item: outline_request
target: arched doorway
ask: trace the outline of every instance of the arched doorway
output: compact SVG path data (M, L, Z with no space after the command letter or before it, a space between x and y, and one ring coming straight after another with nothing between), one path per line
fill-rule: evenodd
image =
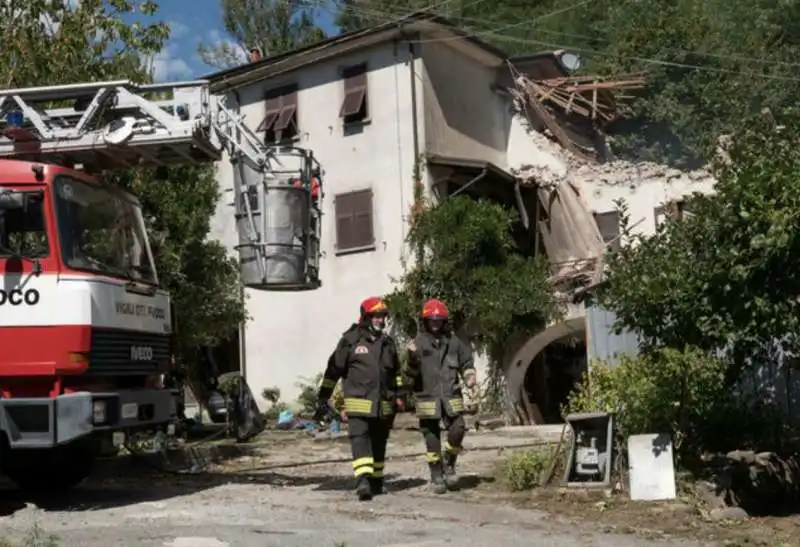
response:
M523 421L536 424L561 422L560 408L582 373L586 370L586 353L585 320L580 316L552 325L527 341L515 354L506 370L506 380L511 401Z

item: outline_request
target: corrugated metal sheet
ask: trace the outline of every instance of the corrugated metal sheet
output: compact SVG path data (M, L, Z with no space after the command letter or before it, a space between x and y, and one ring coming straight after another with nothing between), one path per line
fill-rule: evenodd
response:
M586 316L587 358L590 367L592 362L600 360L613 365L619 364L620 355L637 355L639 348L639 338L633 331L624 331L619 334L614 334L613 327L616 318L614 312L592 304L586 306Z

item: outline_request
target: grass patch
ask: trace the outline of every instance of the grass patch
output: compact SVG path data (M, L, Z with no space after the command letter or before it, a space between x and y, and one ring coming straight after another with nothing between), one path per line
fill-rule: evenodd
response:
M548 483L555 477L559 477L563 471L565 463L564 451L558 451L557 446L550 446L514 451L501 462L498 470L499 482L507 491L518 492L532 489Z

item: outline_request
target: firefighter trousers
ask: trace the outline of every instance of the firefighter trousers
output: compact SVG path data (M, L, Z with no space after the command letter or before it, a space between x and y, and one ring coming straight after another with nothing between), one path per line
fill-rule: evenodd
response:
M420 419L420 427L426 446L426 458L429 464L435 464L441 461L442 453L441 430L440 419ZM462 450L462 446L466 431L465 421L463 415L458 415L454 417L444 415L441 421L447 431L447 436L444 448L444 453L455 456L459 454Z
M356 478L364 476L371 478L384 478L386 449L391 428L394 418L380 417L376 418L348 417L348 428L353 460L353 471Z

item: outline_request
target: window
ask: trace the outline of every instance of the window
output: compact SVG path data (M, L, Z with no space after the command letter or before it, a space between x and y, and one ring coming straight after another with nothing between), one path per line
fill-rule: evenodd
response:
M687 211L685 202L681 200L673 201L661 206L654 208L654 215L656 229L664 222L668 220L681 220L690 213Z
M371 190L361 190L337 195L334 202L336 221L336 249L338 253L354 252L374 249L375 241L373 223L373 194Z
M49 245L44 216L44 193L40 191L24 191L17 194L19 198L14 205L0 211L0 258L20 257L29 259L38 258L46 258L49 254ZM9 195L8 199L14 199Z
M265 132L265 143L272 144L293 140L298 134L297 112L298 100L297 86L287 86L272 91L267 94L265 105L265 118L257 128L257 132Z
M120 277L152 284L157 284L156 272L148 242L140 205L131 196L104 186L93 184L62 176L56 179L56 208L62 254L65 263L71 268L91 271L114 277Z
M604 242L609 245L610 250L617 251L621 249L621 241L619 237L620 233L619 226L619 213L616 211L601 213L595 213L594 218Z
M367 121L368 117L367 80L367 75L366 64L359 65L347 68L343 71L344 93L344 97L340 111L340 116L345 124Z

